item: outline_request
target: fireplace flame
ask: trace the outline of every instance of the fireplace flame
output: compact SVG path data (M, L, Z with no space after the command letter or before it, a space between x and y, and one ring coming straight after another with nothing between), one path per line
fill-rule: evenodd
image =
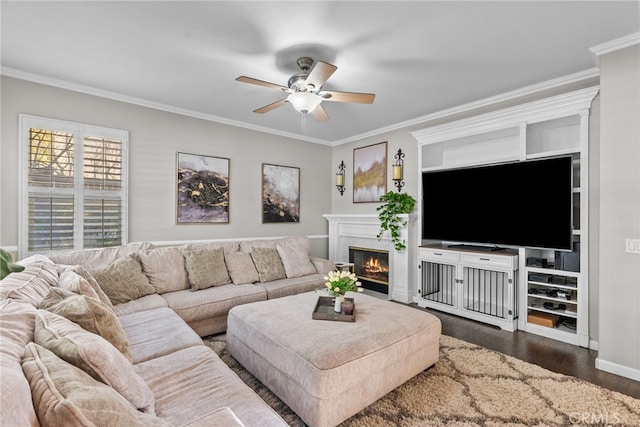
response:
M364 269L366 273L374 274L375 273L388 273L390 268L382 266L378 258L374 257L370 257L364 264Z

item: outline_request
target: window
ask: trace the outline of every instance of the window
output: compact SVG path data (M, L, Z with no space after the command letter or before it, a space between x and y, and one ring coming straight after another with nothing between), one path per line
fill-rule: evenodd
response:
M25 115L20 115L20 228L19 249L21 257L40 252L113 246L127 243L127 158L128 132L124 131Z

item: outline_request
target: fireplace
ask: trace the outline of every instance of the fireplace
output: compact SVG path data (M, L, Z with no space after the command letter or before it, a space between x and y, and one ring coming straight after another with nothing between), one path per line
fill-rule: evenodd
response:
M416 238L418 234L416 229L417 215L402 214L400 218L408 224L400 229L400 235L407 243L407 249L400 251L396 251L391 241L389 232L383 233L382 238L378 238L381 226L380 221L377 214L328 214L324 215L329 223L329 259L337 263L342 262L351 262L349 247L388 251L387 265L389 269L386 286L383 293L376 293L383 297L407 304L413 302L417 294L416 284L417 280L415 274L416 256L418 244Z
M389 252L385 250L349 246L349 262L354 264L354 272L362 284L363 288L386 294L389 294Z

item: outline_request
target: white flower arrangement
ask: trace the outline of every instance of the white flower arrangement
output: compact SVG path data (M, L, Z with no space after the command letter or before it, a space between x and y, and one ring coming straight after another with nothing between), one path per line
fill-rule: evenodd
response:
M326 287L329 295L336 297L337 296L344 296L347 292L352 291L363 292L363 289L355 274L347 271L331 271L324 278Z

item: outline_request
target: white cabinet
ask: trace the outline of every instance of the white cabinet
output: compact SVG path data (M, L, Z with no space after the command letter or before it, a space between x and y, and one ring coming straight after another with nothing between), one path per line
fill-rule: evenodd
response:
M482 254L454 253L426 246L436 244L445 249L451 244L473 242L421 241L419 249L420 272L415 303L463 315L481 320L488 316L502 320L493 322L514 324L519 329L585 347L589 346L588 318L589 314L588 280L589 220L588 216L589 114L591 103L598 92L598 87L593 87L411 132L418 144L419 173L472 166L547 158L570 154L573 160L573 253L534 248L508 247L518 255L519 266L498 265L506 259L492 253L486 256ZM485 272L514 273L512 295L516 299L513 307L507 303L501 305L508 308L506 315L489 306L479 308L488 300L472 286L467 292L462 284L475 280L473 268ZM544 206L544 192L522 187L521 191L530 193L531 209L553 209L553 206ZM548 327L531 321L539 313L556 316L558 320ZM481 283L502 282L502 276L490 276ZM490 284L478 289L491 292L500 288ZM482 312L482 319L476 318L476 307ZM417 198L422 201L422 187ZM474 261L483 262L482 266L475 265ZM419 236L423 232L419 223Z
M498 253L478 253L471 251L449 249L438 245L418 247L420 285L416 301L419 306L432 308L491 324L513 332L516 328L517 306L518 253L514 251L502 251Z

